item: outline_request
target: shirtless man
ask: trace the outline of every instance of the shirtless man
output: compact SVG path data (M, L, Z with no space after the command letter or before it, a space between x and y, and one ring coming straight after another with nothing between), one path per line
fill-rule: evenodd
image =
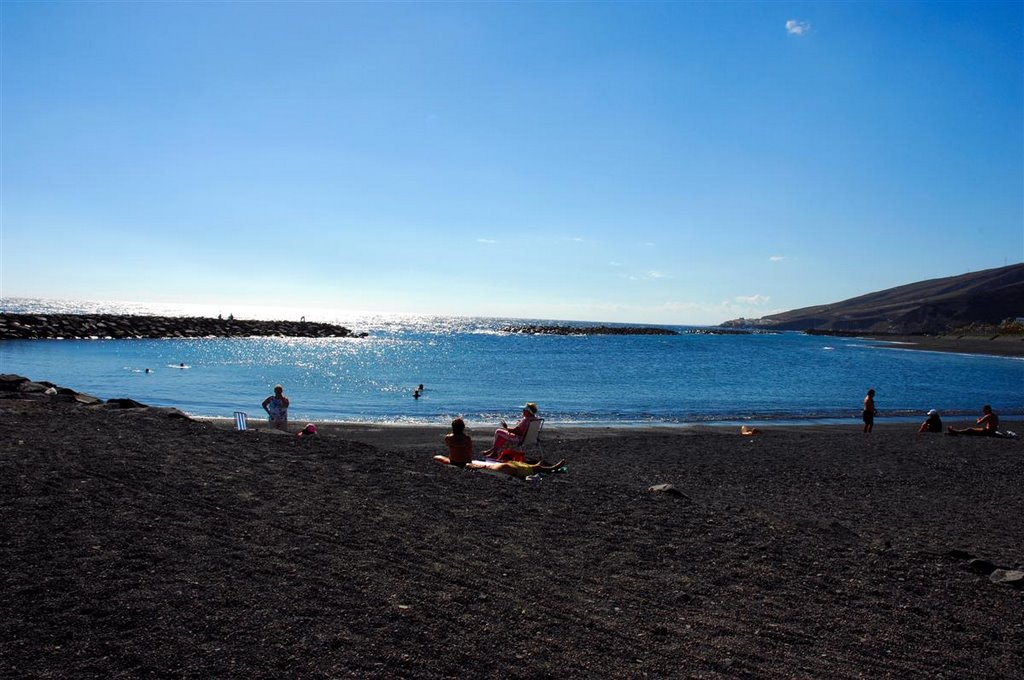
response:
M998 416L992 411L992 407L987 404L983 406L983 415L976 420L978 427L955 429L951 425L947 430L948 433L954 435L969 435L992 436L996 435L998 426Z
M875 389L869 389L865 398L863 407L862 418L864 425L863 433L872 433L874 417L877 413L874 401Z

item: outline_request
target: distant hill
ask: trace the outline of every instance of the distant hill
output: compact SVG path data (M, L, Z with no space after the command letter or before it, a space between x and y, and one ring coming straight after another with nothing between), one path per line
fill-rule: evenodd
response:
M794 310L757 319L738 319L721 324L728 327L754 326L776 330L816 330L906 334L921 333L940 333L973 323L996 324L1008 318L1024 317L1024 263L1009 266L919 282L871 293L839 302Z

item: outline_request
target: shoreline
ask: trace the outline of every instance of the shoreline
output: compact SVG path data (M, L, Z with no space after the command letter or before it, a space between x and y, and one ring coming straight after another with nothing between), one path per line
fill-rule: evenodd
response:
M881 336L865 334L864 339L879 343L876 347L885 348L952 353L975 356L986 356L1016 358L1024 358L1024 336L998 335L989 337L975 336L954 336L950 335L934 336Z
M793 435L816 436L864 436L868 438L917 434L917 428L924 419L923 415L919 418L897 421L876 419L873 434L863 435L861 422L850 419L849 423L826 423L756 425L760 433L751 437L739 435L740 425L709 425L705 424L658 426L544 426L540 441L546 446L547 442L615 439L625 441L654 437L683 440L705 436L723 436L743 441ZM401 449L435 447L441 453L443 437L451 430L448 426L398 423L356 423L329 421L314 421L320 434L356 441L377 447ZM263 419L255 423L250 419L249 429L260 434L293 438L306 422L290 421L288 431L274 430ZM489 447L496 424L467 427L467 434L473 439L475 451ZM1024 437L1024 418L1000 418L1000 431L1010 430ZM235 431L234 419L193 417L195 421L207 423L220 430ZM968 416L943 417L944 426L973 427L976 418Z

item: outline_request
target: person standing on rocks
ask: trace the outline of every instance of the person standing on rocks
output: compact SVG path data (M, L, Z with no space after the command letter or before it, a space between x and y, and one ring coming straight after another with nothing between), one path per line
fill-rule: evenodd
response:
M262 406L269 416L269 422L272 427L281 430L287 430L288 418L287 412L290 403L287 397L283 393L283 387L279 384L274 387L274 394L268 397L262 402Z

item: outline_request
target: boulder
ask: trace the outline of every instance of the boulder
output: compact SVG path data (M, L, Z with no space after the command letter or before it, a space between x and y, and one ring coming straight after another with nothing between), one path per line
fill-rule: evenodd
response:
M649 487L648 491L654 493L662 493L676 497L683 498L689 500L689 497L672 484L660 484Z
M1024 587L1024 570L995 569L989 576L990 580L994 583L1008 586L1020 589Z
M11 392L18 391L22 384L29 381L29 379L24 377L12 374L4 374L0 376L0 391L6 391Z
M113 408L119 408L123 409L130 408L146 408L146 405L128 398L117 398L113 399L107 399L106 404Z
M979 574L987 575L991 574L999 568L989 561L983 559L977 558L969 561L966 567L969 571Z

